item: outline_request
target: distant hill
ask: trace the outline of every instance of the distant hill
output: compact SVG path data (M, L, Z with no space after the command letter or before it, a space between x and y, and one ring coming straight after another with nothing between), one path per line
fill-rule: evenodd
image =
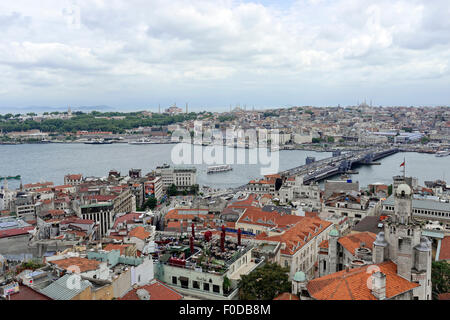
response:
M10 107L0 107L0 113L4 114L7 113L11 113L15 114L18 113L22 114L30 112L40 113L47 112L53 112L55 111L64 112L68 110L68 107L61 107L39 106L31 106L27 107L18 107L14 108ZM109 106L103 105L98 106L85 106L71 107L72 112L77 111L89 112L92 111L118 111L114 108Z

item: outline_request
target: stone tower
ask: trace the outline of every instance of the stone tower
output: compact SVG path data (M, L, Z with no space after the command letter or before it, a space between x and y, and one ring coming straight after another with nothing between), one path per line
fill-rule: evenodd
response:
M337 261L338 257L338 245L337 245L339 237L339 231L335 228L329 232L329 253L328 251L329 258L329 269L328 273L334 273L338 271Z
M412 189L406 184L401 184L395 191L395 208L394 215L384 222L384 232L379 233L374 243L373 263L380 263L386 260L391 260L397 264L397 274L407 280L421 284L421 286L413 290L414 299L427 300L431 299L431 243L426 237L422 236L422 229L420 223L414 220L412 216Z

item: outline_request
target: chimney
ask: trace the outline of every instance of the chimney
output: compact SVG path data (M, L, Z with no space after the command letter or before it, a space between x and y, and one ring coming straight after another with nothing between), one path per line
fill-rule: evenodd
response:
M379 300L384 300L386 297L386 275L380 271L377 271L371 275L372 281L372 286L371 290L373 295Z

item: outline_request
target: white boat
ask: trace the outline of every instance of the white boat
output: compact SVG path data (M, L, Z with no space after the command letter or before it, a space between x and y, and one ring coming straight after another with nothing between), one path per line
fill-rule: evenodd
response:
M207 173L210 174L214 173L225 172L233 170L231 166L229 165L219 165L215 166L209 166L207 169Z
M147 138L140 138L140 139L133 141L127 142L130 144L136 145L149 144L154 144L154 142Z
M102 144L112 144L112 141L108 141L100 138L101 139L95 139L89 140L84 142L84 144L93 144L97 145Z
M435 156L438 157L444 157L450 155L450 151L438 151Z

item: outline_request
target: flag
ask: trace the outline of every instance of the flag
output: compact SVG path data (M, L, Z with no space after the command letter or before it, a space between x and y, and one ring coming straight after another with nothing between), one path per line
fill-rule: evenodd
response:
M400 167L405 166L405 160L400 166Z

